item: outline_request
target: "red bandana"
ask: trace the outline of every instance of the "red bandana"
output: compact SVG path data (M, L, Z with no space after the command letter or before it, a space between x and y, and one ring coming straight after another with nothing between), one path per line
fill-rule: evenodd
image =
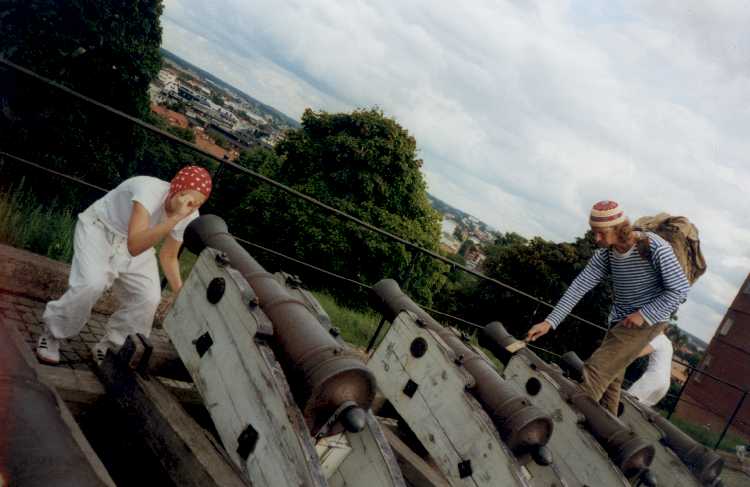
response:
M180 170L172 180L170 184L170 189L168 199L175 194L185 190L195 190L203 194L208 198L212 188L212 183L210 174L206 169L198 166L186 166Z

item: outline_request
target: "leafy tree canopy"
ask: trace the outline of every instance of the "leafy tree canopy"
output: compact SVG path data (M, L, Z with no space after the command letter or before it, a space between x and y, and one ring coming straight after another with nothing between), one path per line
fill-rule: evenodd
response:
M162 0L26 0L22 1L3 1L0 10L0 55L96 100L143 119L149 118L148 84L160 70L161 27L159 19L163 9ZM136 172L151 173L156 168L146 153L149 142L143 130L92 105L80 101L55 89L8 70L0 70L0 79L0 141L6 150L105 187L111 187ZM38 191L60 193L59 182L47 176L40 178L38 173L28 173ZM64 196L72 203L87 199L79 190L72 188Z
M335 114L308 110L303 115L301 128L290 132L276 147L274 154L263 150L241 156L241 163L314 198L429 249L436 250L439 241L440 217L429 204L414 138L393 119L374 109ZM245 195L239 210L228 216L234 232L242 232L253 240L264 242L275 249L349 277L371 284L384 277L402 279L412 257L404 247L359 226L339 219L307 203L261 183L256 190ZM440 273L443 266L423 257L418 260L409 280L409 291L417 299L430 304L433 289L443 279ZM366 304L363 293L348 285L338 293L345 301L361 306ZM324 285L312 274L307 279L309 285Z
M62 2L55 0L25 0L21 1L3 1L2 17L0 21L0 36L3 40L0 51L3 56L98 100L136 116L143 117L149 112L148 86L161 67L160 43L162 31L159 20L163 10L162 0L70 0Z
M515 233L507 233L496 238L495 243L484 248L487 255L482 268L484 274L499 281L510 285L549 303L556 303L579 272L583 269L596 248L590 232L572 243L553 243L537 237L528 240ZM551 310L547 307L519 294L490 282L473 280L471 284L447 288L436 299L438 308L467 318L481 325L494 320L503 322L507 329L519 338L524 336L530 326L544 319ZM576 351L585 360L603 337L603 332L569 317L556 331L550 333L539 341L540 346L560 353L570 350ZM607 282L588 293L573 312L597 324L605 325L611 301L611 292Z

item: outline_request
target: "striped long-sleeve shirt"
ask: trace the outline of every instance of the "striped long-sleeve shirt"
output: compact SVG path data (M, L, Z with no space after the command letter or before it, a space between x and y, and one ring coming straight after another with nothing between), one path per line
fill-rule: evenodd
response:
M635 245L624 255L610 249L600 249L596 251L585 268L576 278L547 318L548 322L555 328L562 322L584 295L610 274L612 278L614 299L609 318L609 323L616 323L635 311L640 311L647 323L652 325L659 322L666 321L686 298L690 285L669 243L654 233L648 232L651 254L650 259L642 258Z

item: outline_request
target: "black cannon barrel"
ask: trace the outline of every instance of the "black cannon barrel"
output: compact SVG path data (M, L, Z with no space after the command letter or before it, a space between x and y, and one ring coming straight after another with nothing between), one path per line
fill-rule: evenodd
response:
M644 472L652 463L655 452L654 447L638 436L615 416L601 407L597 402L564 376L561 370L541 360L534 352L527 348L522 348L515 353L525 357L533 367L551 376L559 385L561 394L584 416L588 429L605 449L612 460L628 477ZM506 348L517 341L504 327L501 323L494 321L483 328L480 343L488 349L502 361L506 363L512 355Z
M699 479L705 485L713 485L717 480L723 468L724 462L720 456L694 440L674 425L668 420L653 410L649 410L647 414L650 421L654 423L664 434L661 442L672 449L675 453Z
M24 357L11 336L10 324L0 323L0 402L0 485L19 487L53 486L68 487L102 487L106 485L96 473L74 439L70 430L63 420L56 398L50 389L39 381L36 372Z
M393 321L400 312L409 311L415 314L423 325L437 333L461 360L465 369L475 378L475 384L472 391L497 428L503 441L516 453L537 452L539 448L547 444L553 429L553 423L551 418L532 405L508 383L501 378L494 368L475 352L468 347L449 329L443 327L402 292L398 284L393 279L383 279L373 286L373 291L376 297L375 304L389 321Z
M711 485L716 482L723 468L724 461L720 456L696 441L651 408L644 407L642 410L650 422L654 424L663 434L661 442L672 450L704 485ZM574 374L578 375L582 374L583 361L573 351L563 354L563 361L566 367Z
M337 413L344 427L351 431L359 431L364 428L364 410L370 409L375 393L375 378L359 357L341 345L319 325L318 321L302 301L293 298L229 233L225 222L217 215L203 215L190 223L185 232L185 243L188 249L197 255L207 246L225 253L231 265L241 273L258 296L259 304L274 326L273 346L285 372L296 400L302 409L309 429L314 436Z

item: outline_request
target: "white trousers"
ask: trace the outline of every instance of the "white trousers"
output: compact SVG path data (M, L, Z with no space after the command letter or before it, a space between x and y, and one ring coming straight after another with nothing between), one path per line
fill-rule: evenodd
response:
M127 248L127 238L113 232L91 211L87 210L79 215L74 234L74 254L69 279L69 288L60 299L48 303L42 316L49 333L55 338L62 339L78 335L89 318L93 307L107 288L111 287L121 306L109 319L105 334L99 342L99 346L122 346L128 334L141 333L149 337L155 313L160 301L161 293L157 262L153 248L135 257L131 256Z
M667 393L669 389L671 376L671 362L673 354L673 348L669 339L664 334L660 334L649 343L654 350L649 356L648 366L646 370L643 374L627 391L634 396L642 403L649 406L657 404Z

